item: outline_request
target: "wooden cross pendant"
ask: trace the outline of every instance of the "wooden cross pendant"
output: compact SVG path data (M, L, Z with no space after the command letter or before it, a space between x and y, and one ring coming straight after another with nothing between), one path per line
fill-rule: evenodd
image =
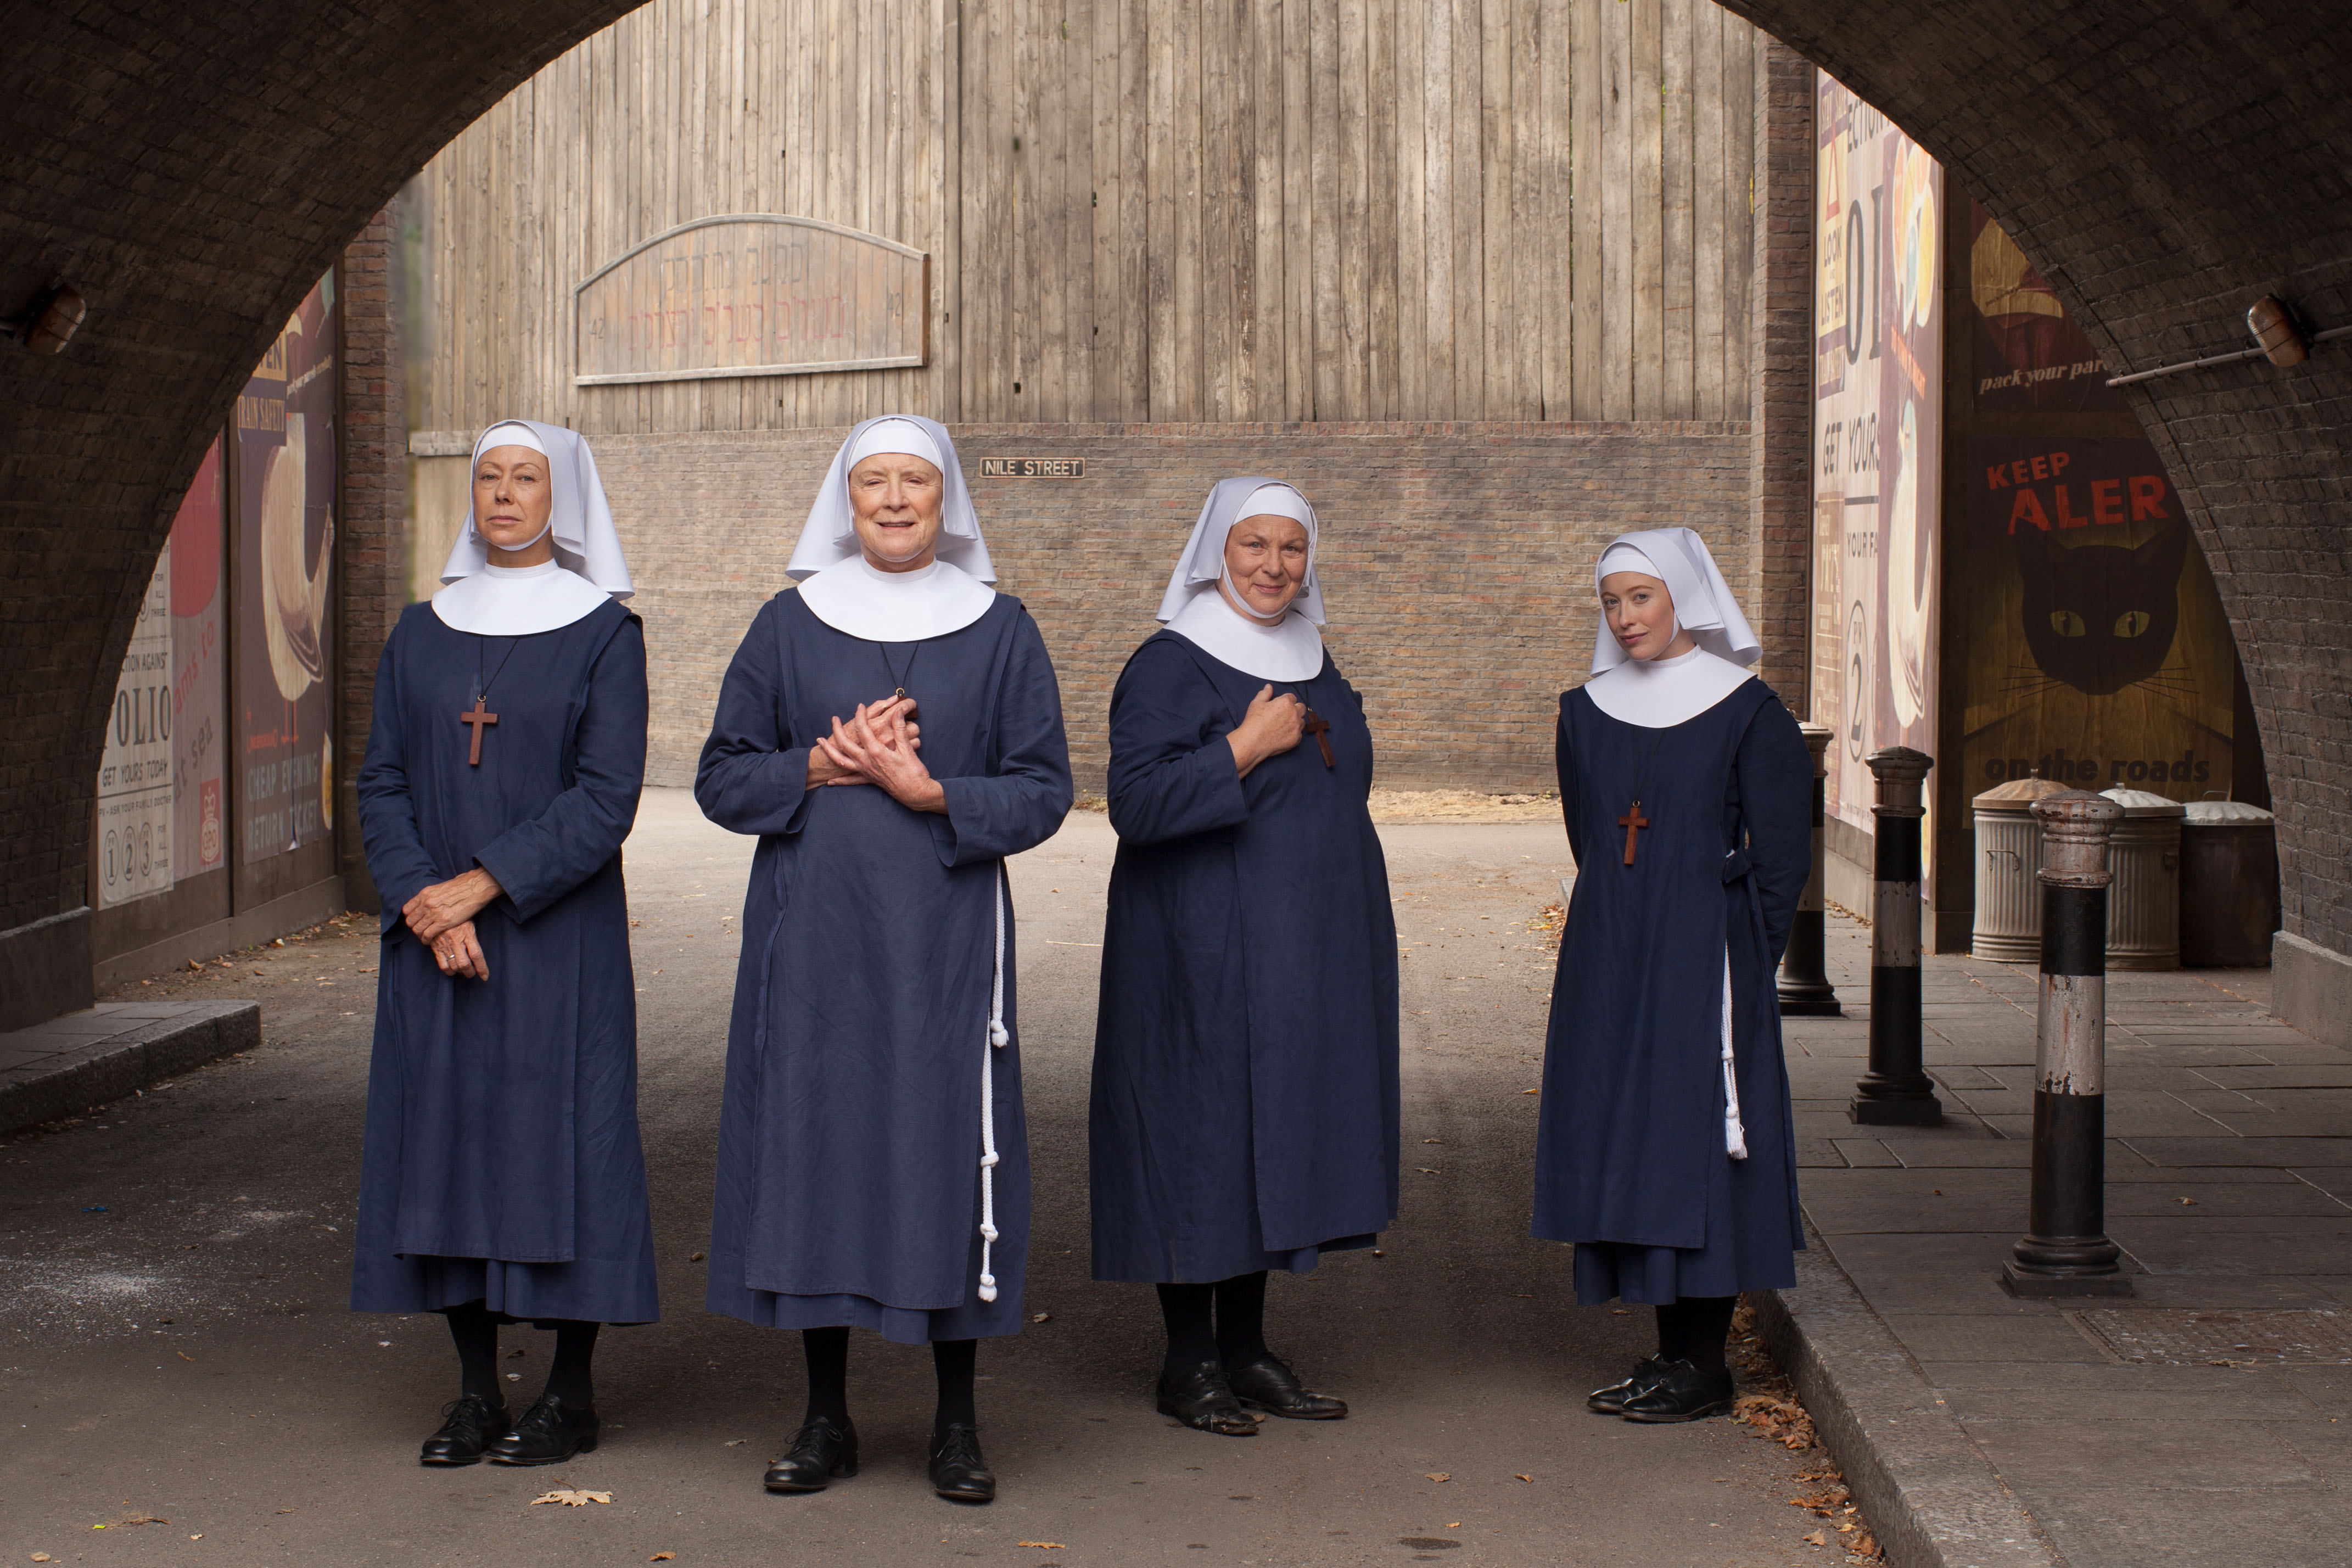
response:
M499 716L487 710L485 697L478 696L473 709L459 715L461 723L473 727L468 761L470 765L478 766L481 757L484 726L497 724Z
M1629 812L1617 819L1619 825L1627 828L1622 865L1631 866L1635 862L1638 831L1652 825L1650 819L1642 815L1639 800L1633 803Z
M1306 732L1315 736L1327 769L1336 767L1336 760L1327 737L1331 726L1309 707L1306 711L1303 728Z

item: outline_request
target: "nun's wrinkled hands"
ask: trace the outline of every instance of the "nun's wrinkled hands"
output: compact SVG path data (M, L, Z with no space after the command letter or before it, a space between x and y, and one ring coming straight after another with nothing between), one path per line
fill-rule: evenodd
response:
M473 921L467 921L446 931L431 945L437 966L448 976L488 980L488 970Z
M419 940L433 945L452 928L468 921L503 892L502 887L489 872L478 866L450 879L425 887L403 906L404 920Z
M1295 749L1303 739L1306 707L1291 693L1276 694L1268 682L1252 700L1241 724L1226 736L1239 777L1245 777L1262 760Z
M847 724L836 718L834 731L817 743L845 772L860 775L858 782L871 782L909 809L943 814L948 809L944 791L925 768L918 753L919 742L917 728L906 717L912 704L896 701L860 706Z
M809 749L805 787L878 784L845 759L846 754L826 744L827 738L822 738ZM891 710L898 709L911 720L917 705L913 698L889 698L860 708L870 722L887 722ZM919 749L919 727L910 721L906 727L913 745ZM835 738L844 732L844 722L836 716L833 721Z

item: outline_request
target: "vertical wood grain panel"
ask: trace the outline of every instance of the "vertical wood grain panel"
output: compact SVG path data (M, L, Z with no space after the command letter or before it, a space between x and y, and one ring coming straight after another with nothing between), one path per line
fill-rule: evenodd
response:
M1724 195L1725 81L1723 68L1723 12L1699 0L1694 6L1694 33L1692 55L1695 204L1693 243L1694 305L1693 414L1699 419L1723 419L1726 402L1724 338L1731 329L1724 320L1726 241Z
M1663 248L1663 204L1662 0L1627 0L1633 26L1628 90L1631 114L1633 184L1631 198L1633 219L1633 417L1639 419L1663 418L1664 262Z
M520 412L600 431L827 426L896 408L965 420L1740 419L1748 412L1755 30L1701 0L656 0L549 65L438 153L420 180L434 251L432 358L419 373L419 423L460 431ZM930 363L914 370L576 388L571 290L588 273L676 224L725 212L815 216L920 247L931 254ZM692 299L690 331L737 330Z
M1693 0L1661 0L1662 155L1661 161L1663 300L1661 414L1669 420L1693 418L1694 320L1693 226L1696 203L1693 126Z

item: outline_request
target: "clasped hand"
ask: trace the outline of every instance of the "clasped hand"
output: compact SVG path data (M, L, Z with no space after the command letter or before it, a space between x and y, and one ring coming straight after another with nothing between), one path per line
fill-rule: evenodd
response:
M427 886L409 900L403 909L403 919L418 939L427 944L443 973L488 981L488 968L472 918L504 891L489 872L478 867L447 880Z
M1307 710L1296 696L1286 693L1276 695L1269 681L1252 700L1240 725L1226 736L1239 776L1245 778L1261 761L1297 747L1303 736Z
M831 734L820 738L811 749L807 782L810 786L874 784L910 809L938 813L947 810L944 790L929 773L919 757L919 727L911 721L917 706L911 698L895 697L860 705L847 721L835 716Z

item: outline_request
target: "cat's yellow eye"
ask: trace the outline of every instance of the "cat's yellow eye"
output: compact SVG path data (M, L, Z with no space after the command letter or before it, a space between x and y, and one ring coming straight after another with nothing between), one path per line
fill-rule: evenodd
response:
M2074 612L2062 609L2051 612L2050 618L2051 626L2061 636L2070 637L2081 637L2086 634L2087 626L2081 616Z
M2114 626L2114 635L2119 637L2128 638L2137 637L2147 630L2151 623L2151 617L2147 612L2135 610L2126 612L2118 617Z

